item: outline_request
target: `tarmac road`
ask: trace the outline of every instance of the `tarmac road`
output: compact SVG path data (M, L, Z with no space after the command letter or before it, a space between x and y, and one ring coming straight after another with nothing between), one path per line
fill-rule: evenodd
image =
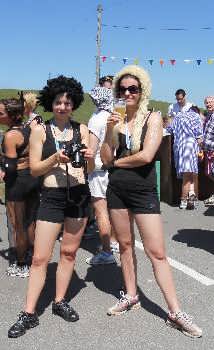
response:
M54 350L110 349L129 350L141 349L150 350L163 349L184 350L201 349L212 350L214 345L214 320L213 316L214 302L214 271L213 267L214 241L213 222L214 208L205 209L201 202L197 211L183 211L163 203L161 205L166 239L167 253L170 262L173 266L173 272L178 295L182 305L182 309L194 316L195 320L203 329L203 337L199 339L190 339L177 330L166 327L164 320L166 316L166 306L160 291L154 279L150 263L143 252L137 232L136 235L136 249L138 261L138 285L142 308L137 311L131 311L121 316L110 317L106 315L107 308L114 304L122 286L122 279L118 256L118 265L92 268L85 263L85 259L92 254L96 245L95 240L84 241L78 253L75 272L70 285L68 296L72 299L71 303L80 315L80 320L75 323L67 323L58 317L51 314L51 302L54 297L56 264L59 251L59 242L56 243L53 259L49 265L46 285L39 301L38 310L40 314L40 325L34 329L29 330L24 337L16 339L7 339L8 328L15 322L17 315L22 308L24 302L27 279L15 278L6 276L7 261L4 255L7 245L7 234L4 207L0 206L1 231L0 254L0 350L45 350L50 348Z

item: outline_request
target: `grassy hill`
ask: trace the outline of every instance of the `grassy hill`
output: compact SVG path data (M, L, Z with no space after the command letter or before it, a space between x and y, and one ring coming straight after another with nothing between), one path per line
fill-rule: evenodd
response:
M95 108L95 107L88 93L85 93L84 100L83 104L79 107L79 109L74 112L75 119L80 122L86 123L93 112ZM149 108L154 108L155 111L161 111L163 116L167 114L169 103L160 101L151 100L149 106ZM3 98L16 97L19 95L17 95L19 90L13 89L0 89L0 99ZM44 118L45 120L51 117L51 113L47 112L44 112L43 108L38 106L37 110ZM27 91L35 92L39 92L34 90L29 90Z

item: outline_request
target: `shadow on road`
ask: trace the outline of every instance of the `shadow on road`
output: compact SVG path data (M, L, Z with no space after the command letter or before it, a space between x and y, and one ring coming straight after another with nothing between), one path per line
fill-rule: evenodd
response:
M39 299L37 306L37 311L40 316L50 304L51 304L55 297L56 283L56 274L57 264L58 263L54 262L48 265L47 275L45 285ZM79 278L75 271L74 270L73 275L70 284L69 284L66 296L66 300L70 301L73 298L79 293L81 289L86 287L86 282L85 284L84 280Z
M142 308L149 312L150 313L157 316L162 319L166 320L167 318L167 314L165 310L164 310L158 305L145 296L145 295L139 287L138 288L138 292L139 298Z
M10 249L8 248L6 249L4 249L0 250L0 255L3 259L8 260L9 260L10 253Z
M86 274L85 279L86 282L93 282L95 287L101 291L108 294L111 294L118 298L119 294L119 291L123 289L123 280L120 266L119 266L115 264L111 264L109 265L102 265L94 267L92 266L89 267Z
M214 231L198 229L181 229L183 230L178 230L178 233L172 237L173 240L187 244L187 246L203 249L212 254L214 254Z
M211 207L208 207L204 213L204 216L214 216L214 207L213 206L209 206Z
M118 299L120 298L120 291L124 289L121 267L117 265L113 264L112 265L89 267L85 279L85 281L89 282L93 282L95 287L101 291L108 294L112 294L114 296ZM165 320L167 318L167 314L162 308L145 296L145 295L138 286L139 301L140 300L142 308L143 308L150 313L159 317Z

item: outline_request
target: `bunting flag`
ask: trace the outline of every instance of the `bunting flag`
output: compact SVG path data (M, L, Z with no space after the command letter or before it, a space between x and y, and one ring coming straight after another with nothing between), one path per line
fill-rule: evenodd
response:
M108 27L116 29L130 29L143 30L147 30L150 29L143 26L139 26L137 27L129 25L118 25L102 24L102 27ZM185 31L192 30L192 28L182 27L168 27L164 28L157 28L157 30L168 31ZM209 27L209 26L207 27L200 27L195 29L205 31L209 30L213 30L213 27ZM152 29L154 29L153 27Z
M132 64L139 65L139 59L137 58L135 58L133 62L134 63Z
M124 65L130 62L130 64L140 65L140 61L148 62L147 63L151 66L153 66L155 62L158 62L162 68L165 65L167 65L167 63L173 66L177 65L178 60L180 64L181 61L182 62L188 64L197 64L197 66L200 66L202 62L210 65L214 64L214 58L193 59L189 59L177 60L174 58L175 59L164 59L162 58L158 60L153 59L149 59L141 60L140 59L136 57L135 58L127 57L122 57L110 56L103 55L99 56L102 62L105 63L107 59L112 62L114 62L121 59Z
M189 29L186 28L163 28L159 30L172 31L185 31Z
M214 60L214 59L207 59L207 63L209 64L213 64Z
M102 24L102 27L110 27L116 29L114 28L118 29L116 28L123 29L134 29L132 28L140 30L145 30L148 28L144 27L134 27L127 25L122 26L116 25L114 25Z
M159 62L162 68L162 65L163 67L164 62L163 58L162 60L161 58Z

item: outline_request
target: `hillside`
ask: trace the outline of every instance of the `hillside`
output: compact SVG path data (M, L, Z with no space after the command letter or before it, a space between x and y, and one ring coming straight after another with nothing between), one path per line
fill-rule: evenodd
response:
M81 122L86 123L93 112L95 108L93 103L88 93L85 93L85 96L83 104L81 105L79 109L74 112L75 118L77 121ZM153 109L157 111L157 110L161 111L163 116L166 115L168 108L169 103L160 101L151 100L149 104L149 108L155 108ZM5 98L12 97L16 97L19 95L17 95L19 90L13 89L0 89L0 99ZM38 107L37 110L44 118L45 119L47 119L51 117L51 113L45 112L44 111L41 107ZM38 93L38 91L29 90L29 91Z

